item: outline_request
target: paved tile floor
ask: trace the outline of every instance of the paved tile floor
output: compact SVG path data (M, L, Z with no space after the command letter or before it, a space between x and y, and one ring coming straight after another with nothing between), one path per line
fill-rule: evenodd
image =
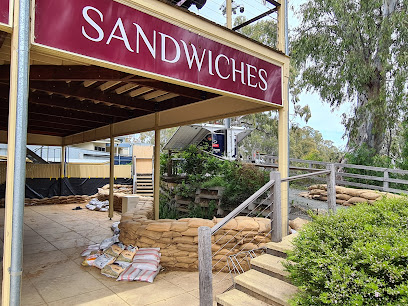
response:
M22 305L143 305L190 306L199 305L198 280L198 272L162 271L152 284L140 282L117 282L100 274L100 270L93 267L85 267L81 266L83 258L79 254L88 244L99 243L104 239L112 236L111 226L112 222L120 220L120 215L115 213L113 220L109 220L106 212L93 212L86 209L78 210L71 210L78 205L59 205L55 206L33 206L25 208L24 225L23 277L22 300ZM227 274L214 276L214 294L220 294L231 285L231 280ZM3 240L4 209L0 209L0 236ZM4 246L1 244L1 254Z

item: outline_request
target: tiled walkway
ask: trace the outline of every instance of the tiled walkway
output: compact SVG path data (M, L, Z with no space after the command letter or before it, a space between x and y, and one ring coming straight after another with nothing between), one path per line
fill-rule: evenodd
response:
M56 206L25 207L23 275L22 305L152 305L181 306L199 305L198 280L198 272L187 272L163 271L156 278L153 284L138 282L117 282L100 274L100 270L93 267L85 267L81 266L83 258L79 255L85 246L94 243L99 243L105 238L112 236L111 226L112 222L120 220L120 215L115 213L113 220L109 220L106 212L93 212L86 209L80 210L71 210L77 205L60 205ZM221 293L231 285L231 280L226 274L214 277L214 294ZM4 208L0 212L1 239L3 239Z

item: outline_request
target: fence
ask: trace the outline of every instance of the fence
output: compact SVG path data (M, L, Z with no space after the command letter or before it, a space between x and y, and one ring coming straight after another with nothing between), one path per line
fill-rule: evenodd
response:
M326 175L328 198L328 207L330 212L335 212L336 206L335 173L335 169L334 165L327 165L325 170L319 170L309 173L281 179L279 171L271 171L270 177L270 181L267 183L213 227L200 227L198 231L199 280L200 306L206 306L213 305L213 298L212 281L213 271L219 273L228 269L230 273L242 273L250 264L250 259L263 251L262 241L267 241L266 237L270 235L270 240L274 242L282 241L281 197L280 193L281 187L281 182L287 182L306 178L314 176ZM261 222L257 231L248 231L249 225L246 226L235 220L236 217L246 210L251 210L245 216L250 216L259 217L263 211L270 211L264 219L269 220L269 227L261 228ZM223 246L216 250L214 246L223 239ZM218 265L226 261L221 259L228 257L225 264ZM254 221L261 221L262 218L254 218ZM258 199L262 200L258 204L254 205ZM240 245L248 246L246 248L238 247ZM262 209L258 210L261 205Z
M109 165L102 164L66 164L66 177L85 178L109 178ZM38 164L26 163L26 178L60 178L60 164ZM115 177L124 178L131 178L131 165L115 165ZM6 182L6 178L7 163L0 163L0 185Z
M368 189L372 189L386 192L403 193L408 194L408 180L404 179L398 176L408 176L408 170L394 169L351 164L333 163L336 170L335 185L351 186ZM331 163L316 161L297 159L291 158L289 169L293 171L300 171L315 172L330 165ZM277 162L278 158L276 156L258 155L255 161L256 166L267 168L278 168ZM358 173L351 173L353 172L368 172L364 174ZM403 186L398 186L399 184Z

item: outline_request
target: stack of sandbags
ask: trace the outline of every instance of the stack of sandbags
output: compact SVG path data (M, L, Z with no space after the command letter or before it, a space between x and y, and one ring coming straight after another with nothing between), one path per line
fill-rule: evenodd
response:
M114 185L114 199L113 203L114 211L121 212L122 212L122 198L127 195L132 194L132 186L130 185ZM100 201L104 201L109 200L109 183L101 188L98 188L98 193L94 196ZM144 197L140 195L141 200L143 198L147 201L154 198L148 197Z
M163 267L170 268L175 268L183 270L197 270L198 266L198 227L203 226L212 227L222 219L209 220L196 218L187 218L176 220L164 219L156 221L146 219L141 217L135 213L133 219L130 213L126 213L122 217L121 221L119 225L120 231L120 241L126 244L131 244L143 248L160 248L162 255L161 262ZM270 239L271 220L265 218L237 217L229 222L212 237L213 265L215 271L226 270L228 256L237 254L238 252L256 249L264 246ZM248 254L241 254L242 257Z
M133 186L131 185L126 185L114 184L113 190L115 192L113 193L131 194L133 193ZM102 189L107 190L109 190L109 184L107 184L103 186Z
M127 221L146 220L150 220L154 219L153 206L153 198L149 197L143 197L141 195L135 209L122 214L121 221Z
M336 186L336 203L342 205L349 206L354 205L358 203L362 203L366 202L371 203L383 197L401 197L395 194L377 191L364 189L347 188L342 186ZM307 198L324 201L327 201L327 185L323 184L318 184L308 187L309 191L301 193L299 195Z
M289 225L291 230L300 231L303 227L305 225L310 222L308 220L304 219L297 217L299 218L297 218L293 220L289 220Z
M55 196L51 198L35 199L25 199L25 205L29 206L44 205L49 205L70 204L83 204L87 203L90 199L90 196L84 195L71 195L69 196Z

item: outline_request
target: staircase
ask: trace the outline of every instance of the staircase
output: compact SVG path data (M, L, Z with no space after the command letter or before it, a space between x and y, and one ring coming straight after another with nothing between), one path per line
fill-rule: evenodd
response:
M285 271L282 263L286 257L286 252L292 248L291 241L295 235L290 235L283 238L281 243L275 243L271 242L267 244L267 253L251 260L251 268L250 270L235 277L234 281L235 289L226 292L216 297L217 306L240 306L289 305L288 301L297 291L296 287L289 283L288 278L288 272Z
M142 196L148 197L152 197L153 195L153 190L152 175L150 174L145 174L141 175L137 175L136 186L136 188L135 193Z

